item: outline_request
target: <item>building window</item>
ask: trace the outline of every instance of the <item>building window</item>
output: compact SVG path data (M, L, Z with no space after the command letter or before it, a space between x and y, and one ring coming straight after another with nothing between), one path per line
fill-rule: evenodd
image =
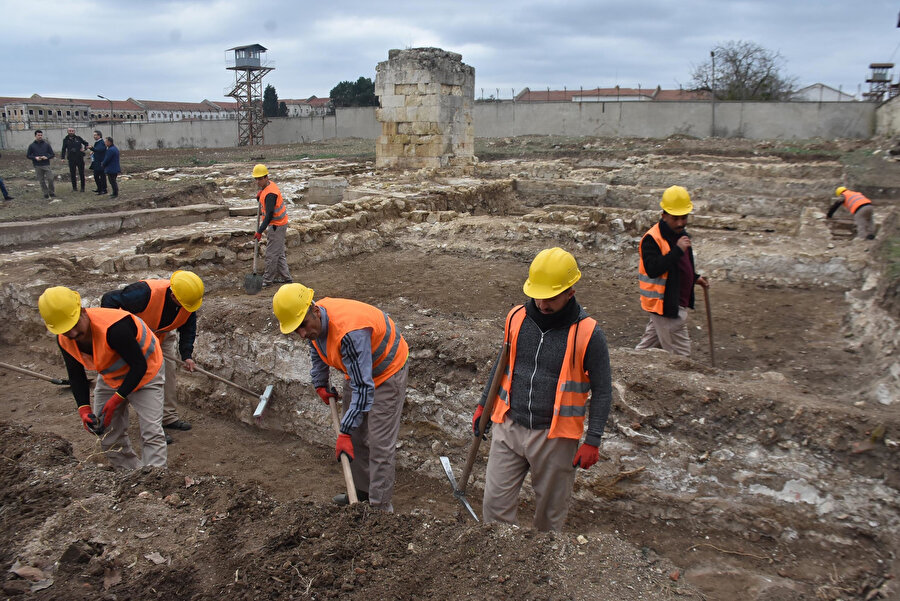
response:
M62 116L62 114L61 110L57 110L57 116L60 117Z
M43 114L43 110L39 110L39 116L43 116L44 112Z
M66 116L69 117L71 116L71 111L69 110L66 111Z

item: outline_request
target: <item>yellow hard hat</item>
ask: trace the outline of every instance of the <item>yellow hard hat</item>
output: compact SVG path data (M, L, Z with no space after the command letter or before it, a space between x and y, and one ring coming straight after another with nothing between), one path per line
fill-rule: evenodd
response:
M532 262L529 269L529 276L523 286L523 290L526 295L535 299L547 299L558 295L576 283L582 277L573 254L557 247L541 251Z
M289 334L296 330L304 319L312 302L314 291L310 288L297 283L282 285L273 297L273 311L280 323L280 329L283 334Z
M199 309L203 301L204 289L204 285L200 277L191 271L183 270L177 270L172 275L170 279L170 286L177 301L188 311L192 313Z
M840 196L841 194L847 190L847 188L843 186L836 188L835 194L836 196Z
M252 177L257 178L269 175L268 174L268 170L265 164L258 164L254 166L252 173Z
M663 194L660 206L667 214L678 216L687 215L692 211L693 207L689 193L684 187L675 185L666 189Z
M38 305L40 313L48 330L54 334L62 334L72 329L78 322L81 312L81 299L79 293L64 286L57 286L46 289L39 298Z

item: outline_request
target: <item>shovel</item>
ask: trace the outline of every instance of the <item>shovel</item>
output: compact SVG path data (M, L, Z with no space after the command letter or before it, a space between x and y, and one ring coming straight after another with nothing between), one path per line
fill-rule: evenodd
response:
M31 370L14 366L6 363L0 362L0 367L29 376L47 381L57 385L66 386L70 385L69 379L64 379L52 378Z
M473 439L464 470L460 477L460 487L455 480L449 458L445 456L440 457L441 464L452 486L454 495L461 503L471 517L477 522L478 518L466 497L466 489L471 471L477 456L482 436L473 434ZM488 392L487 399L478 426L479 433L484 433L488 422L490 420L494 401L498 394L502 378L507 368L509 361L510 346L507 341L504 346Z
M709 295L707 287L703 287L704 297L706 310L708 330L709 343L711 363L711 367L715 367L715 360L713 336L713 328Z
M340 460L348 496L348 500L350 505L358 503L358 499L354 482L350 466L350 461L346 455L342 453L340 456ZM340 421L338 416L337 401L338 397L332 397L330 404L329 402L333 427L335 431L336 435L340 436Z
M262 274L257 274L257 263L259 240L255 238L254 242L253 265L253 273L245 275L244 286L245 292L248 294L257 294L262 288ZM254 231L258 231L260 219L260 210L259 203L257 203L257 229Z

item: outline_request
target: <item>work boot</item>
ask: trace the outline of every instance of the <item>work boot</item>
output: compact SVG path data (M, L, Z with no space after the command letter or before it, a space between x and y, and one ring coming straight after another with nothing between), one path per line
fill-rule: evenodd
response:
M10 201L14 199L14 197L10 196L5 196L4 199L6 201Z
M189 422L187 422L179 419L175 421L168 424L163 424L163 429L169 429L185 431L191 430L192 426Z
M339 505L349 505L349 499L347 493L342 493L333 497L333 503ZM357 497L360 502L364 502L368 501L369 497L367 492L356 489Z
M164 432L165 436L166 444L169 445L174 443L174 438L167 433Z

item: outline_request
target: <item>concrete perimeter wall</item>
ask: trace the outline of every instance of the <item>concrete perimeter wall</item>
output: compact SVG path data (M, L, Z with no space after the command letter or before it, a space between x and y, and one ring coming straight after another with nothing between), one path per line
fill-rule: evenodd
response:
M662 138L675 134L705 137L711 136L713 122L712 104L707 102L656 102L516 103L506 102L476 103L472 109L475 137L512 137L521 135L608 136ZM730 102L715 104L715 135L722 137L741 137L753 139L783 139L836 138L867 139L876 133L876 104L867 102L788 102L784 103ZM108 127L99 127L105 136L112 135L120 149L233 147L237 142L237 122L233 120L130 124L116 124L110 132ZM323 117L275 118L265 127L266 144L282 144L351 137L375 140L381 133L381 125L375 120L375 107L338 108L336 114ZM878 135L889 135L900 130L900 104L891 101L878 109ZM33 139L33 131L0 130L0 150L24 152ZM58 154L66 130L45 128L45 136ZM90 142L92 128L77 128L77 133Z
M900 96L896 96L880 106L876 113L877 117L876 132L877 135L890 137L900 134Z

